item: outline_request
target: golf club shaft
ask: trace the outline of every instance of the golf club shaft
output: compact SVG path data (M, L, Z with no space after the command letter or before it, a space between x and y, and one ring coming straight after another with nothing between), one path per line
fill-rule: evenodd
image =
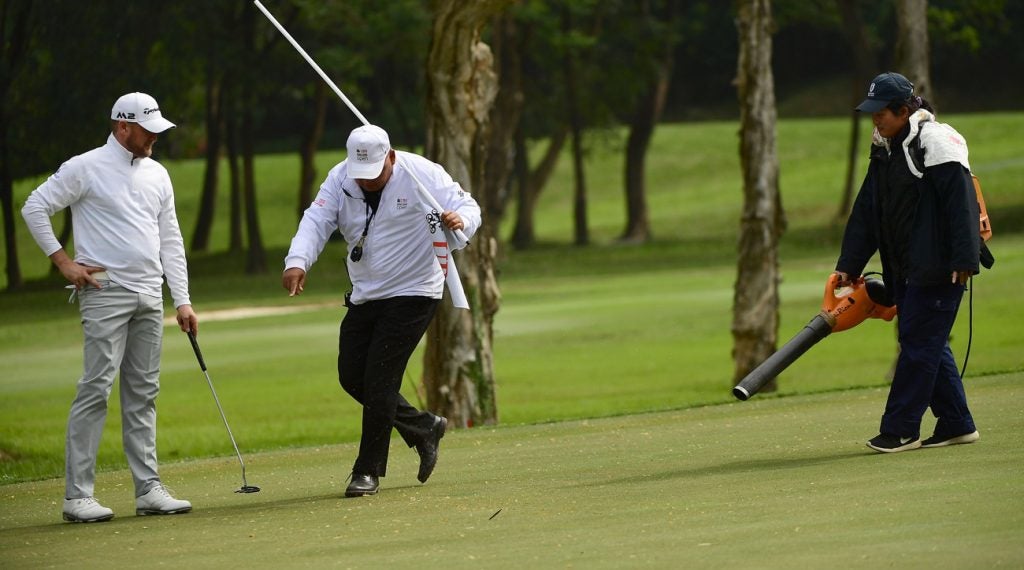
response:
M325 82L341 99L346 105L364 125L369 125L370 123L340 89L287 31L262 4L259 0L253 0L256 6L289 42L296 50L313 68ZM440 213L444 211L434 198L426 189L422 182L415 175L411 169L406 169L416 183L422 197L431 207ZM457 229L452 232L460 241L459 247L463 246L469 241L462 230Z
M191 331L187 331L187 335L206 379L219 412L239 461L241 468L243 480L243 485L247 486L245 471L245 465L226 417L209 374L203 356L195 336Z
M247 486L244 461L243 460L221 405L208 372L204 369L203 371L218 409L223 422L239 461L241 468L243 480L243 485Z

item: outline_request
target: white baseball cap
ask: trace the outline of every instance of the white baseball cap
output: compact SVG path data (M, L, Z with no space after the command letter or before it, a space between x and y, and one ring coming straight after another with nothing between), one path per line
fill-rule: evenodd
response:
M114 104L111 113L111 120L125 121L137 123L151 133L159 134L177 125L163 118L156 100L148 94L137 92L122 95Z
M347 171L349 176L356 179L375 179L380 175L385 161L391 149L388 134L381 128L374 125L364 125L353 130L347 141Z

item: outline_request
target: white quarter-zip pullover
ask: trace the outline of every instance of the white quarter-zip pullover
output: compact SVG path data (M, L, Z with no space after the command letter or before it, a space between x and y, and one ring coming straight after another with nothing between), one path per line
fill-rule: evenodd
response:
M438 218L430 214L430 207L424 205L410 169L443 209L457 212L463 220L465 234L470 238L481 225L480 209L476 202L441 166L415 154L396 150L397 158L390 180L382 190L378 210L374 215L364 199L364 193L348 174L345 160L330 171L313 202L304 214L285 261L285 268L300 268L308 272L333 232L338 229L348 244L347 269L353 288L351 299L354 304L401 296L422 296L438 299L442 298L445 276L434 250L434 242L445 242L445 236ZM351 260L351 251L359 242L369 222L361 260Z
M34 238L48 257L62 247L53 231L50 216L67 207L71 207L76 263L104 267L112 281L131 291L162 298L162 278L166 277L175 307L190 304L187 268L183 242L176 215L172 185L166 169L151 158L136 158L110 134L105 145L69 159L27 198L22 214Z

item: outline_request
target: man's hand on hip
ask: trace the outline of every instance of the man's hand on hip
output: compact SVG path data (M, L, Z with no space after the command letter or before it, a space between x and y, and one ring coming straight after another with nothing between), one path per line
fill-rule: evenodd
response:
M91 285L98 289L102 288L100 284L92 275L95 273L105 271L102 267L82 265L74 261L69 257L64 249L60 249L49 256L65 278L79 290L83 288L87 285Z

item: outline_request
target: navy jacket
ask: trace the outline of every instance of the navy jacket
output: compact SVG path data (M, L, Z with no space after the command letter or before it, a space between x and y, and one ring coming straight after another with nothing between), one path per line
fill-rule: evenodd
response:
M885 147L873 145L869 167L848 220L836 269L853 277L860 276L874 252L879 251L885 282L900 279L911 285L935 285L949 283L953 271L979 272L979 253L982 245L979 233L979 209L970 172L958 162L947 162L925 168L923 178L914 178L908 183L916 186L917 198L901 205L910 211L897 213L881 211L879 188L887 182L881 178L891 172L888 161L907 161L898 144L891 155ZM908 220L910 230L883 232L881 224L894 219ZM909 244L886 244L882 238L885 233L908 236ZM906 247L906 267L897 267L897 247Z

